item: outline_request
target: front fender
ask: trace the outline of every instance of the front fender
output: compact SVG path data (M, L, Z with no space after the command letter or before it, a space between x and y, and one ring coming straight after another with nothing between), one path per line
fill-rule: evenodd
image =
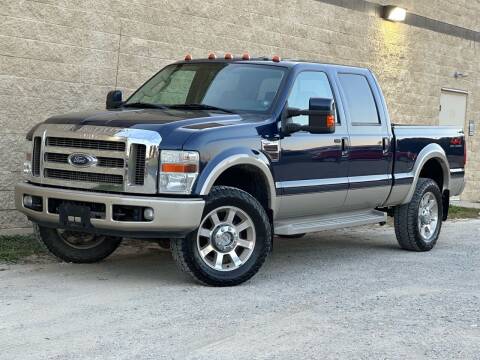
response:
M276 215L277 207L275 185L269 160L262 152L244 147L236 147L225 151L219 154L210 160L200 174L193 193L204 196L208 194L216 181L222 173L233 166L242 165L250 165L256 167L262 174L266 180L268 186L269 196L269 205Z

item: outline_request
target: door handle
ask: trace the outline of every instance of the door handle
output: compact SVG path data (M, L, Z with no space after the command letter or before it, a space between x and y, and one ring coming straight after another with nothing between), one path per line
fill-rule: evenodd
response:
M348 156L349 150L349 138L347 137L342 137L341 140L341 147L342 157Z
M383 137L382 140L383 154L385 155L389 153L390 143L390 138L388 137Z

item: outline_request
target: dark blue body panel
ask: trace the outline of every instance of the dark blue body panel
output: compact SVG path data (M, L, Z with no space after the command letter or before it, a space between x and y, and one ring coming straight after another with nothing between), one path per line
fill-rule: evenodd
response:
M394 125L395 138L396 142L395 149L395 174L411 172L413 168L418 155L426 146L432 143L438 144L445 152L449 163L450 169L455 169L464 168L464 139L459 132L461 140L461 144L451 145L451 131L447 131L441 132L441 128L437 128L434 134L428 135L429 130L431 133L432 128L427 128L420 126L410 126ZM426 131L422 131L424 128Z

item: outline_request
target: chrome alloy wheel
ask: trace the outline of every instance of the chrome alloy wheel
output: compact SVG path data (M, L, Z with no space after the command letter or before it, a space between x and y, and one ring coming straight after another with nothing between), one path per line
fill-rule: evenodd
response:
M57 232L60 238L68 245L76 249L84 250L93 248L97 246L105 240L105 236L97 236L93 234L69 230L57 229Z
M427 242L432 240L436 231L439 219L438 218L438 203L435 196L432 192L426 192L421 199L418 211L418 229L421 237Z
M218 271L232 271L242 266L249 259L253 252L255 245L256 235L253 221L245 211L236 207L230 206L216 208L203 218L197 234L197 248L200 256L206 265Z

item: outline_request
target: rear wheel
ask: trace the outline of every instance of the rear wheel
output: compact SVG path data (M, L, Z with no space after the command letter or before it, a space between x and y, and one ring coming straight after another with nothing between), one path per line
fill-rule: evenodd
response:
M114 252L121 242L121 238L98 235L87 233L60 229L56 229L39 226L35 226L36 232L40 239L51 253L66 262L81 263L91 263L100 261L104 259Z
M231 187L219 186L213 188L206 200L206 205L199 228L184 239L174 239L171 244L173 256L181 269L190 274L197 280L205 284L216 286L231 286L239 284L249 279L259 270L271 248L271 229L268 217L264 209L254 197L244 191Z
M443 212L441 191L435 181L425 178L419 178L416 189L410 203L396 207L394 211L394 219L396 236L399 244L404 250L419 251L429 251L434 247L438 239L440 233L442 222Z

